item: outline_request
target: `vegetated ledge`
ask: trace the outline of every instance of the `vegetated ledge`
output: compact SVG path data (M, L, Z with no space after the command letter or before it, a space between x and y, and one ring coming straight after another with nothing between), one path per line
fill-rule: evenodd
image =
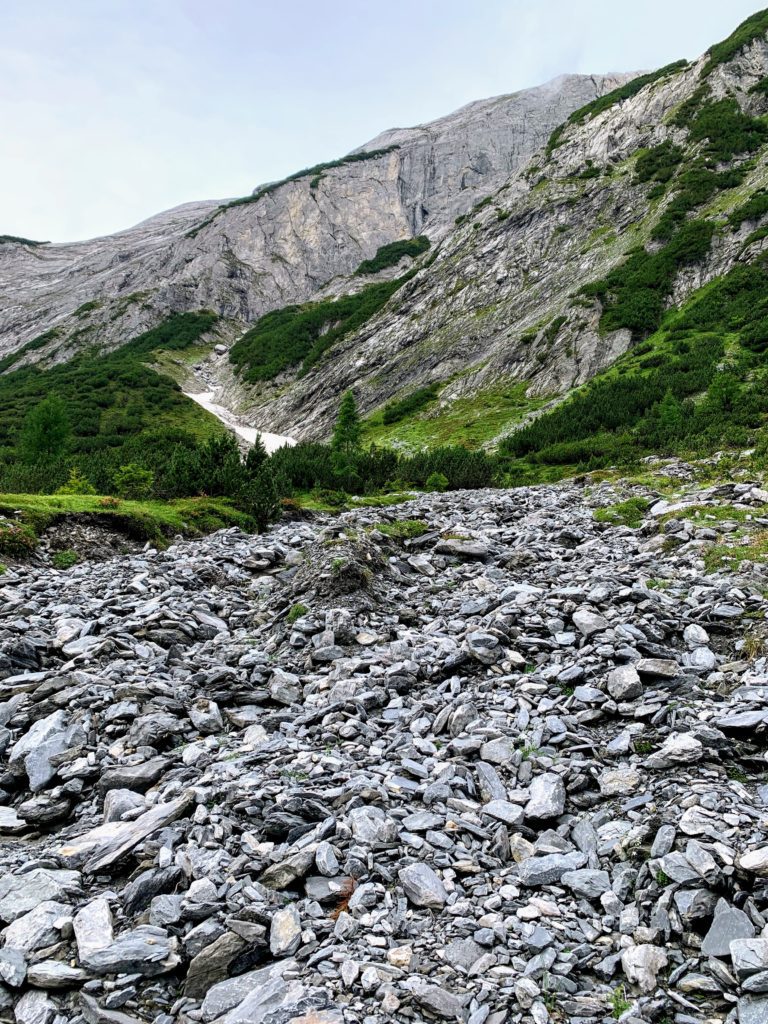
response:
M44 241L34 240L18 236L8 235L4 234L0 236L0 245L13 244L36 247L50 244L50 241Z
M274 192L286 184L310 176L310 190L314 192L327 171L348 164L376 159L400 148L399 144L394 144L384 148L356 153L331 161L324 162L301 170L280 180L266 185L251 194L231 200L220 205L199 224L186 233L186 237L193 238L204 228L210 224L224 211L241 206L256 203L266 196Z
M64 523L80 526L96 526L135 541L148 541L158 547L165 547L174 536L196 537L234 526L250 532L255 528L251 518L236 508L229 499L204 497L169 500L121 500L109 496L77 495L0 494L0 561L23 560L35 554L38 543L47 530ZM86 559L88 552L76 552ZM11 530L10 525L20 529Z

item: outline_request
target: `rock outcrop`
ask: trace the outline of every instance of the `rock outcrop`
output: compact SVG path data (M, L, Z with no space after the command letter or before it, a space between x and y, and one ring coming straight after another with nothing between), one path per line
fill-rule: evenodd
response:
M171 311L209 308L232 320L239 331L266 310L306 300L336 275L348 275L382 245L421 233L441 237L456 217L499 186L543 144L552 130L576 109L633 76L620 74L596 76L564 76L538 88L475 103L431 124L387 132L361 149L382 154L284 182L257 201L220 209L219 202L192 203L164 213L116 235L76 243L35 246L0 244L0 358L50 329L58 329L58 335L24 359L63 361L90 344L113 347L155 324Z

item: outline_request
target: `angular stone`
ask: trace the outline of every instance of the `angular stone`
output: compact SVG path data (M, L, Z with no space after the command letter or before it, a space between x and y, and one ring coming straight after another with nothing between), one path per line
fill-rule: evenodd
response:
M676 677L681 672L678 663L670 659L652 658L642 658L635 663L635 668L639 674L662 679L671 679Z
M151 834L182 816L194 804L194 796L190 791L173 800L155 805L133 821L110 822L96 828L59 849L58 854L63 862L70 865L80 865L85 861L85 871L93 875L102 871L124 856Z
M608 797L628 795L634 792L642 785L643 778L638 769L631 767L604 770L599 776L598 781L601 794Z
M441 909L447 901L448 895L442 882L435 872L428 865L421 863L415 863L399 870L398 876L408 899L415 905L436 909Z
M56 1013L56 1006L43 991L30 990L20 997L14 1008L16 1024L50 1024Z
M622 967L626 976L631 983L638 985L642 992L647 993L652 992L656 987L658 973L666 967L668 960L666 952L660 947L650 944L628 946L623 952L621 957Z
M177 940L168 936L166 930L147 925L141 925L133 930L121 933L106 947L89 951L86 956L80 956L80 962L89 970L97 974L139 973L150 977L171 971L178 965Z
M650 755L644 762L647 768L659 769L677 765L694 763L702 759L704 752L703 743L688 733L672 733L665 741L661 748Z
M761 877L768 877L768 844L766 846L749 851L739 858L739 866L744 870L748 871Z
M537 887L559 882L565 872L572 871L582 868L587 861L587 855L579 851L565 854L553 854L531 857L521 863L519 869L519 880L524 886Z
M395 841L397 837L397 829L394 821L388 817L381 808L374 806L357 807L349 812L348 818L354 838L359 842L373 849L384 847Z
M768 970L768 938L761 937L759 938L738 938L731 941L730 946L730 952L733 968L738 978L743 979L757 972Z
M529 799L525 807L525 818L546 819L558 817L564 813L566 799L565 788L562 778L558 775L547 772L535 777L531 783L529 790Z
M720 899L716 907L713 921L702 943L702 953L707 956L724 957L730 955L730 945L735 939L752 938L755 934L755 928L748 916L742 911L735 907L730 906L725 900Z
M275 912L272 918L270 929L270 951L274 957L290 956L296 951L301 943L301 920L295 905L290 905Z
M604 616L588 608L580 608L575 611L572 616L574 624L584 637L589 638L594 635L604 631L610 627L610 624Z
M630 701L642 695L643 689L638 672L633 665L628 664L617 667L610 672L607 679L607 690L611 697L618 701Z
M60 940L63 922L71 920L72 906L60 902L45 900L25 914L15 919L5 930L4 934L6 947L10 947L27 952L32 952L53 944Z
M560 876L560 883L568 887L577 896L590 900L597 899L604 893L610 890L610 877L607 871L601 870L578 869L565 872Z
M79 961L87 965L94 955L109 947L114 940L112 913L108 901L101 896L87 904L75 915L73 923L75 938L77 944Z
M45 868L37 868L18 875L5 875L0 878L0 920L11 922L38 906L42 901L51 901L64 902L68 896L79 891L81 877L79 872L68 870L53 870Z

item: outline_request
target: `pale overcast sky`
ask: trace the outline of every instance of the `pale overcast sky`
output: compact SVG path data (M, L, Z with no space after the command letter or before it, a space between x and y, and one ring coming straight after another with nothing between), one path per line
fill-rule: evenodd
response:
M537 85L559 74L652 69L681 57L694 58L758 8L755 2L711 0L474 0L282 0L1 0L0 13L0 232L59 242L85 238L125 228L161 210L195 199L233 197L311 164L338 157L387 128L429 121L470 101Z

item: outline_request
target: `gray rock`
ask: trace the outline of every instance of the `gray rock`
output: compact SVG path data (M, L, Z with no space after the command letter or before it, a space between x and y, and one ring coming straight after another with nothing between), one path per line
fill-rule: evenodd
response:
M735 938L730 943L730 952L733 968L738 978L743 979L757 972L768 970L768 938Z
M11 922L32 910L42 902L47 901L66 902L69 896L79 891L81 877L78 871L36 868L19 875L5 875L0 878L0 920Z
M0 950L0 980L14 989L22 986L27 974L27 965L25 956L20 949L7 946Z
M588 859L585 853L578 852L563 854L550 854L542 856L532 857L523 861L519 868L519 879L522 884L532 887L537 887L559 882L565 873L582 868Z
M610 889L610 877L607 871L586 869L578 869L571 871L566 871L560 877L560 882L571 890L575 895L586 899L593 900L598 898Z
M416 906L437 909L442 909L448 898L444 885L432 868L422 863L415 863L399 870L398 876L408 899Z
M725 957L729 955L731 942L737 939L752 938L755 934L755 929L747 914L735 907L730 906L725 900L720 899L717 904L713 921L702 944L702 953L708 956Z
M557 817L564 813L565 805L565 788L562 779L556 774L547 772L535 777L531 783L529 791L529 799L525 806L525 818L546 819Z
M584 637L588 638L594 635L602 632L609 628L609 623L605 617L591 609L585 608L579 608L573 614L573 621L575 626Z
M377 806L355 808L349 812L348 817L353 836L359 842L372 848L379 848L387 845L395 840L397 835L395 823Z
M301 943L301 922L299 914L294 905L290 905L275 912L272 918L270 929L270 951L274 957L290 956L296 951Z
M50 1024L56 1013L56 1006L43 991L30 990L21 996L14 1008L16 1024Z
M607 679L607 690L611 697L618 701L631 701L642 695L643 690L639 675L636 669L632 664L618 666L610 672Z
M71 922L72 910L70 905L56 901L44 900L25 914L16 918L4 931L5 945L21 951L32 952L53 944L59 940L65 924Z

